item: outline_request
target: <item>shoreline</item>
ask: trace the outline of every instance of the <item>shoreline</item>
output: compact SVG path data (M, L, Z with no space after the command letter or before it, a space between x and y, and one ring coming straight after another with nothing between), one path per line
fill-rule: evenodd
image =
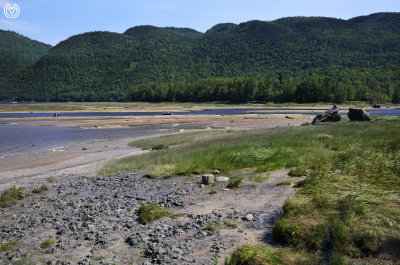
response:
M0 159L0 191L13 185L20 185L36 178L43 179L60 175L73 174L84 174L95 175L98 168L104 163L110 160L127 156L140 154L145 151L140 151L128 146L128 143L134 140L142 139L147 136L143 135L139 137L129 137L118 139L95 142L77 143L68 147L51 151L18 155L11 157ZM122 128L132 126L142 126L146 124L154 125L159 124L173 124L171 131L164 131L161 135L172 133L180 133L190 131L190 129L173 129L182 126L190 127L190 125L200 124L203 129L221 129L242 130L279 127L298 126L306 122L311 122L313 117L309 115L291 115L295 119L287 119L284 114L280 115L267 115L249 114L247 115L229 115L225 116L215 115L171 116L143 117L137 117L129 119L125 117L118 117L105 120L72 120L63 121L62 118L56 121L44 121L22 122L18 124L31 125L47 125L76 126L94 130L96 125L100 128ZM83 146L88 150L82 150ZM155 137L155 135L146 137Z

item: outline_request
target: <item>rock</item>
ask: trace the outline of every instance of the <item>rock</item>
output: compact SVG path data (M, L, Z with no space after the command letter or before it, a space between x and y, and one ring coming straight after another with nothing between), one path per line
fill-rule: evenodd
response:
M214 175L212 174L206 174L202 176L202 182L204 185L208 185L214 183L215 179Z
M327 110L323 113L317 115L312 122L313 125L315 125L321 122L337 122L341 120L341 116L339 112L340 108L335 104L332 108Z
M220 171L216 169L216 170L213 171L213 174L220 174Z
M382 107L378 104L374 104L373 107L374 108L380 108Z
M87 147L82 147L82 150L85 150L83 151L87 150Z
M348 114L349 119L352 121L369 121L371 120L369 114L363 109L358 109L350 108Z
M221 176L219 177L217 177L214 179L218 182L226 182L230 180L230 178L229 177Z
M254 216L252 214L248 214L245 216L245 220L249 221L253 220Z

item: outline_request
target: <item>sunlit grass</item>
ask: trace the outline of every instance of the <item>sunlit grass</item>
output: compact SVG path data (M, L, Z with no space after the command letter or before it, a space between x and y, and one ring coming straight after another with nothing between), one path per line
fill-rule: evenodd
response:
M296 251L292 249L286 248L269 248L264 246L258 245L244 245L234 250L231 256L226 260L225 265L284 265L288 264L295 265L307 265L320 264L320 261L316 255L311 254L303 252Z
M256 173L283 168L292 169L290 174L294 177L307 175L307 179L297 184L298 190L297 195L286 202L284 206L284 215L275 222L274 237L282 243L314 251L328 251L332 261L348 260L376 255L384 251L393 259L399 259L398 245L400 238L400 118L380 118L370 122L343 122L318 126L303 126L295 128L278 128L270 130L242 131L212 131L182 134L149 140L145 143L168 144L170 148L112 162L102 172L110 174L125 170L148 169L150 175L161 176L211 172L218 168L222 173L238 177L241 169Z
M26 194L25 189L21 187L17 188L15 186L4 191L3 192L0 197L0 207L2 208L10 206L16 204L20 202L24 199Z

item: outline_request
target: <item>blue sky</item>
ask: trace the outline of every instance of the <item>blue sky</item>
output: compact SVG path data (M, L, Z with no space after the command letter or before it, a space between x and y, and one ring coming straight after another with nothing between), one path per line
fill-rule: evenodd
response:
M131 27L141 25L188 27L204 32L216 24L226 22L240 23L255 19L267 21L289 16L324 16L348 19L357 16L380 12L400 12L400 0L252 0L240 1L228 0L109 0L0 0L0 29L15 31L30 38L54 45L63 40L73 35L90 31L100 30L118 32L122 32ZM19 5L21 11L19 17L15 19L7 19L2 11L7 3L15 3Z

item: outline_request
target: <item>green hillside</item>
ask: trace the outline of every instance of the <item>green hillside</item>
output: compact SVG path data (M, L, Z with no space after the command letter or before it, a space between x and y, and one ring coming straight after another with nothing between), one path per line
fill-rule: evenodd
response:
M20 35L14 32L0 30L0 100L4 95L6 89L16 85L14 84L8 84L9 80L15 80L14 75L22 69L31 65L50 50L51 46L37 41L32 40L26 37Z
M379 13L347 20L321 17L292 17L279 19L271 22L251 21L237 25L229 23L216 25L205 33L185 28L160 28L152 26L141 26L130 28L123 34L104 32L93 32L74 36L56 46L34 64L18 74L19 83L9 82L7 86L8 96L21 100L58 101L144 100L149 101L211 101L215 100L240 102L251 101L290 101L305 102L322 101L367 100L379 102L399 100L400 80L400 13Z

